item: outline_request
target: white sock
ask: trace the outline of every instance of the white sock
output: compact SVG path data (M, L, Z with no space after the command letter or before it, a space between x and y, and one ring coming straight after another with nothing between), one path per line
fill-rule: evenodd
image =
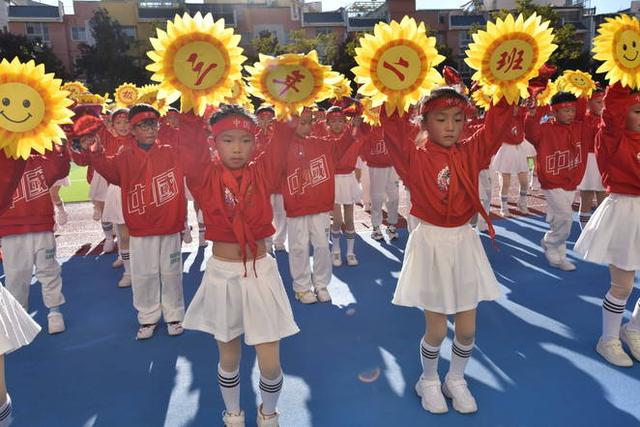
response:
M106 240L113 240L113 224L111 223L103 222L101 223L104 235Z
M130 273L130 255L129 250L120 250L120 256L123 262L124 270L124 274L129 275Z
M353 230L347 230L345 233L346 240L347 246L347 254L354 254L355 236L355 231Z
M584 229L589 221L591 214L590 212L580 212L579 215L579 220L581 228L582 229Z
M452 378L463 378L465 369L471 355L474 344L467 345L463 345L459 343L455 337L454 338L452 348L452 353L450 367L448 372L447 377Z
M340 253L341 251L340 243L341 237L341 232L340 230L336 231L332 227L331 232L332 249L331 252L334 253Z
M275 413L277 404L283 383L283 377L282 372L274 379L267 379L261 375L259 385L262 401L262 414L267 416Z
M422 378L428 380L433 380L438 379L438 366L440 346L436 347L431 346L423 339L421 339L420 346L421 360L423 371Z
M620 329L622 319L627 300L619 299L613 296L608 292L603 299L602 312L602 338L610 340L613 339L619 339Z
M506 196L501 196L501 210L506 211L508 211L508 197Z
M6 400L5 404L0 407L0 427L8 426L11 424L12 406L10 395L7 392L6 396Z
M634 310L632 314L631 320L627 323L627 327L633 330L638 331L640 332L640 297L636 303Z
M218 364L218 381L227 413L236 414L240 414L241 411L240 406L240 383L239 370L232 372L225 372Z

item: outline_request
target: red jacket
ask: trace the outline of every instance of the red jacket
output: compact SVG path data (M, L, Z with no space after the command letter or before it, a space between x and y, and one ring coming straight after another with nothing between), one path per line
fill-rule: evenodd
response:
M368 167L379 168L384 168L393 166L393 164L385 142L385 135L381 126L371 127L371 130L368 134L363 143L360 155L367 164Z
M32 154L26 162L26 167L12 198L11 203L8 208L0 217L0 237L11 235L52 231L54 226L54 207L48 189L58 180L68 175L70 168L70 161L68 151L64 148L57 146L45 155Z
M584 141L588 149L588 153L595 153L595 138L597 134L601 124L602 120L602 116L596 115L589 111L585 116L585 120L586 124Z
M332 211L335 199L335 170L340 158L353 159L354 165L360 145L354 141L350 128L339 137L322 137L312 136L301 138L294 134L283 137L291 139L286 156L286 166L285 179L282 187L285 209L288 217L296 217ZM283 138L282 132L275 131L274 139ZM338 147L349 146L344 150L338 151Z
M16 160L7 158L3 150L0 150L0 215L9 208L13 195L20 181L27 162L23 159Z
M91 153L86 156L94 169L110 183L121 187L124 219L129 229L130 235L135 237L173 234L183 230L185 214L184 174L179 150L165 143L165 137L159 138L148 152L135 145L128 146L113 157L107 157L102 153ZM173 139L179 139L182 135L176 131Z
M456 227L466 224L476 212L480 212L482 208L478 194L478 177L483 165L495 154L501 145L505 133L511 128L513 117L511 107L501 103L489 109L486 115L484 128L474 133L471 137L448 148L438 145L427 140L422 149L415 146L416 129L411 123L395 114L389 118L381 112L381 121L395 169L411 190L411 214L429 223L443 227Z
M542 124L541 119L548 112L548 108L537 108L535 115L527 114L525 122L525 132L526 138L536 149L536 170L542 189L554 189L559 188L569 191L574 191L582 179L586 168L586 160L588 152L585 137L588 133L589 124L584 120L586 109L586 102L585 98L580 98L577 103L576 119L570 124L560 124L553 118Z
M364 140L368 138L369 127L362 124L355 131L349 124L341 135L335 135L329 130L326 136L336 138L336 154L335 152L336 165L335 174L350 174L355 171L358 157L360 151Z
M622 88L618 83L607 88L604 100L604 107L601 126L595 140L595 151L599 167L602 172L602 178L607 192L612 193L627 194L640 196L640 133L625 131L627 113L630 106L640 102L637 96L631 95L629 89Z

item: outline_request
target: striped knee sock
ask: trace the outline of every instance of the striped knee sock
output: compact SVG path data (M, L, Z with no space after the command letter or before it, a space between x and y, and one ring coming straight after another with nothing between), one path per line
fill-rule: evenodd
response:
M234 372L225 372L218 364L218 381L227 413L238 414L241 412L240 407L240 383L239 370L235 370Z
M463 345L458 342L457 338L454 337L452 348L452 353L450 367L448 372L447 377L452 378L463 378L465 369L468 362L471 356L474 344L467 345Z
M508 196L501 196L501 210L506 211L508 211Z
M347 230L345 233L346 240L347 246L347 254L354 254L355 236L355 230Z
M0 427L10 426L12 419L11 420L12 411L12 403L9 394L6 394L6 400L5 404L0 407Z
M261 375L259 385L262 401L262 408L261 410L263 415L271 415L275 413L277 404L283 383L283 376L282 372L274 379L267 379Z
M602 310L602 337L606 339L619 339L620 329L622 318L627 300L619 299L613 296L608 292L603 299Z
M421 361L423 370L422 377L423 379L432 380L438 379L438 366L440 346L436 347L430 345L422 338L420 345Z
M130 255L129 250L120 250L120 256L123 262L124 270L124 274L130 274Z
M581 228L582 229L584 229L589 221L591 214L590 212L580 212L579 216L579 220Z
M631 319L627 325L628 328L638 331L640 331L640 298L639 298L635 306Z

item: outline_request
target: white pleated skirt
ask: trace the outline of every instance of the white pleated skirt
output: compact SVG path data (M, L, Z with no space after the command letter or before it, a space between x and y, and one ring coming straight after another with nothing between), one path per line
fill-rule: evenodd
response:
M491 168L498 172L506 174L516 174L529 171L528 160L528 150L524 143L516 145L502 144L494 158Z
M605 191L602 181L601 174L597 164L595 153L589 153L587 159L587 163L585 173L583 178L581 182L578 187L579 190L586 191Z
M469 224L458 227L440 227L421 221L411 233L408 240L401 272L392 302L396 305L419 308L438 313L453 314L476 308L479 302L493 300L501 297L501 291L478 235Z
M608 265L610 264L627 271L640 271L640 196L616 194L610 194L597 209L582 232L575 246L574 250L583 256L585 260L600 264Z
M102 218L102 222L109 222L115 224L125 224L122 202L121 191L121 187L114 185L109 185L107 192Z
M359 203L362 199L362 189L353 172L349 174L335 174L335 204L347 205L350 204Z
M253 261L248 261L246 265L247 276L243 277L245 270L242 262L223 261L212 256L208 261L202 282L186 312L183 324L184 328L202 331L214 335L215 339L224 342L228 342L243 334L246 345L253 345L276 341L295 334L299 331L274 258L270 256L266 256L256 261L254 274Z
M90 185L89 196L92 201L98 201L103 202L106 200L107 192L109 185L105 178L96 172L94 172Z
M27 345L32 342L41 329L39 325L35 322L2 284L0 284L0 354L6 354L16 350L21 347Z

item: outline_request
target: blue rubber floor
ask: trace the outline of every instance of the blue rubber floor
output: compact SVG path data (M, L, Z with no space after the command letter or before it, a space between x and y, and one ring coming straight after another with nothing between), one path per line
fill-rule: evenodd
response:
M640 425L640 363L628 369L610 367L593 351L601 326L601 299L609 283L607 268L578 261L578 271L567 273L548 268L538 243L547 226L539 216L496 222L498 252L484 235L483 242L504 292L503 299L479 306L477 344L467 371L469 383L480 407L478 414L463 416L454 412L434 417L423 410L413 388L421 370L417 343L423 332L423 315L417 310L393 306L390 302L401 265L407 234L392 244L374 242L363 234L356 243L361 266L335 268L331 289L333 304L303 306L292 299L286 252L276 256L302 333L283 341L281 354L286 378L280 402L281 426L468 426L625 426ZM217 350L213 339L205 334L188 331L182 337L169 337L161 327L152 340L135 342L136 320L131 301L131 291L115 287L120 273L110 268L114 255L98 257L72 257L63 263L66 333L51 337L43 331L31 345L7 357L7 382L14 401L15 427L144 426L220 426L223 405L216 383ZM247 414L248 426L255 425L258 373L253 350L245 346L241 368L242 406ZM208 254L203 251L185 254L184 294L189 302L199 284ZM47 324L39 285L32 287L31 308L38 323ZM449 366L450 339L442 347L440 371L443 376ZM631 309L640 292L636 287L627 307ZM570 247L579 231L575 223Z

